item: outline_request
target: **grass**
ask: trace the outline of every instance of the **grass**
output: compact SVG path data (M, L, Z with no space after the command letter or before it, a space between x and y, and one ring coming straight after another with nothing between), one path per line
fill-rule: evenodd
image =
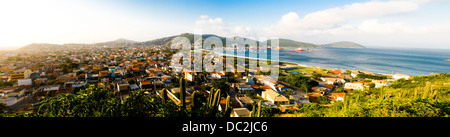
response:
M315 73L322 74L322 76L334 76L343 77L346 75L340 75L327 73L323 70L329 71L327 70L332 70L330 69L319 68L308 67L298 66L302 68L297 69L293 69L288 71L294 71L303 73L312 74L315 72Z

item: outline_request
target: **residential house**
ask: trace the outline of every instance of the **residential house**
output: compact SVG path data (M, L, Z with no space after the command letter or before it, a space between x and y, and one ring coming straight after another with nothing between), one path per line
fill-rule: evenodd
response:
M127 80L121 80L121 81L117 83L117 91L119 92L126 93L130 91L131 91L131 89L130 85Z
M72 77L68 75L60 75L62 76L58 76L55 80L58 82L64 83L65 82L72 81L76 81L77 79L77 77Z
M211 77L215 79L222 79L222 80L226 79L225 72L223 71L219 71L221 72L213 72L211 73Z
M274 85L269 85L271 88L279 93L283 94L288 91L288 88L283 85L279 83L275 83Z
M185 72L185 79L190 81L194 81L195 77L193 73L195 72Z
M325 77L321 77L321 79L324 83L325 81L325 84L336 84L343 83L341 84L345 83L345 80L343 78L339 77L323 76Z
M8 75L6 74L0 74L0 80L3 82L7 82L8 80Z
M252 85L243 84L245 83L239 83L241 84L237 84L236 87L238 88L238 92L239 94L254 93L255 90L250 86Z
M22 69L19 70L14 70L10 75L9 73L9 77L8 81L11 81L21 79L25 79L25 73L26 71L28 75L28 73L31 74L31 70L27 69L28 70ZM27 77L29 78L29 74Z
M263 91L261 96L265 99L270 101L271 102L276 105L280 104L283 105L288 105L289 103L289 99L273 90L269 90L271 89Z
M18 86L31 86L32 84L32 80L30 79L20 79L16 82L18 82Z
M238 98L240 102L241 102L244 107L246 107L251 105L255 102L249 97L244 95L245 96L239 97Z
M337 75L342 75L345 73L343 71L339 70L328 70L329 73Z
M364 83L359 82L357 83L345 83L344 88L345 89L350 89L355 90L356 89L360 90L364 90Z
M328 87L324 86L315 86L317 87L312 87L312 89L313 91L321 94L321 95L326 94L332 90Z
M293 94L295 95L290 95L289 98L290 101L292 101L291 105L292 104L301 104L299 103L303 104L310 103L309 100L302 96L297 94Z
M60 85L47 85L42 87L42 91L46 92L49 91L58 91L60 89Z
M233 108L232 113L231 112L230 117L249 117L250 115L250 111L246 108Z
M143 89L144 89L148 91L153 90L153 84L148 80L142 80L144 81L140 81L140 88Z
M64 87L79 88L84 87L86 83L87 82L80 81L76 81L78 82L66 82L64 83Z
M246 78L248 77L244 77L246 83L248 83L250 85L254 85L255 84L255 80L254 82L253 78L250 77Z
M330 97L332 100L339 101L344 101L344 99L345 93L331 93Z

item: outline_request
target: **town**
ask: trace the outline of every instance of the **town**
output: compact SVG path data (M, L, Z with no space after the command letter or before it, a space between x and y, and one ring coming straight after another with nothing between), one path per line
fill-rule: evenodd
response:
M189 105L193 92L196 91L205 97L209 97L211 87L225 90L220 98L219 110L225 110L228 98L231 109L230 117L248 117L255 113L255 105L259 105L265 108L272 108L282 112L289 110L298 110L300 104L340 101L344 101L344 96L348 90L362 90L381 87L387 85L398 79L408 79L412 76L400 74L389 76L378 75L367 71L327 69L301 67L294 64L280 63L280 78L275 80L266 73L260 72L259 68L257 72L226 72L222 71L216 72L177 72L169 65L171 58L177 52L163 45L138 47L125 44L111 48L103 48L95 49L87 48L52 50L43 49L39 54L27 53L19 53L2 57L0 101L6 105L8 111L19 113L23 111L36 111L44 99L62 94L74 94L84 89L89 85L104 86L116 93L121 100L125 99L132 92L136 90L144 90L151 94L160 95L158 91L168 90L168 96L175 104L182 104L180 98L180 86L179 82L181 78L187 79L186 94L186 103ZM220 84L220 87L212 87ZM298 81L303 81L300 85Z

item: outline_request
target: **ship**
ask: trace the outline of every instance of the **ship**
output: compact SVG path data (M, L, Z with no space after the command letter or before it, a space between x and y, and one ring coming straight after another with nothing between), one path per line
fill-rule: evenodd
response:
M291 49L291 51L305 51L301 48L296 48L298 49Z

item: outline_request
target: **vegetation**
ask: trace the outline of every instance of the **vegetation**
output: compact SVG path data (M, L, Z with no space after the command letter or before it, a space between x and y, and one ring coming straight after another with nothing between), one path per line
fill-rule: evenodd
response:
M344 98L344 101L334 101L329 105L323 105L315 103L304 104L298 105L299 111L288 113L287 114L304 117L447 117L450 113L450 99L448 96L450 92L450 74L438 74L434 75L415 77L409 80L399 80L388 86L380 88L375 88L364 91L357 90L349 91ZM283 113L276 116L286 116Z
M365 79L365 78L378 80L382 80L387 79L387 76L372 75L363 73L364 72L359 72L361 73L357 74L357 77Z
M312 80L308 77L304 76L300 74L290 74L286 76L281 76L280 79L288 83L293 86L299 87L306 91L310 91L312 87L317 86L318 84L318 82L314 80Z

